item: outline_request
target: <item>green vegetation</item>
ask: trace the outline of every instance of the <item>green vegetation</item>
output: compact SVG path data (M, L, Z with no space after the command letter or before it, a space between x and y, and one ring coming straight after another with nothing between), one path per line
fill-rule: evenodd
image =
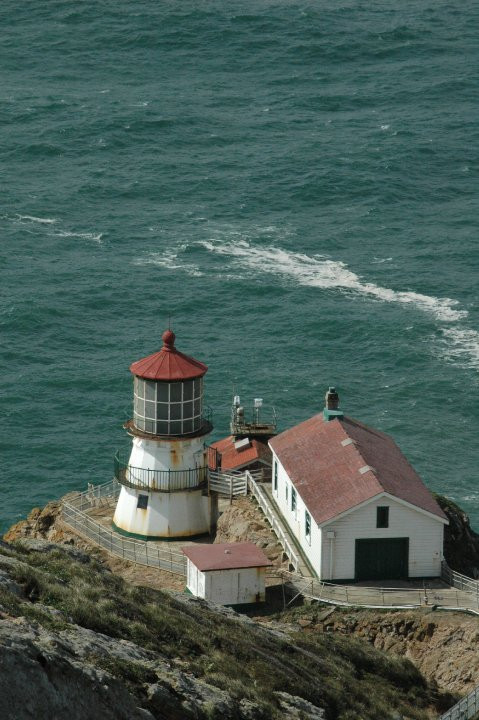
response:
M428 717L427 708L434 704L431 690L419 671L407 660L390 657L370 647L367 642L328 634L302 633L286 636L270 632L255 624L222 614L197 601L190 601L147 588L130 586L124 580L108 571L94 559L62 548L41 552L30 550L19 543L9 551L0 550L0 567L3 552L21 560L23 564L9 567L9 575L23 587L24 598L18 598L7 590L0 590L0 604L5 612L15 616L22 615L52 629L61 629L73 623L110 636L131 641L164 657L183 661L185 670L215 686L224 689L234 698L252 700L262 708L262 718L282 718L275 690L299 696L326 710L328 720L385 720L403 715L413 720ZM144 685L155 681L155 672L141 663L93 657L91 663L124 680L131 692L144 699ZM212 707L208 717L214 718L216 710Z

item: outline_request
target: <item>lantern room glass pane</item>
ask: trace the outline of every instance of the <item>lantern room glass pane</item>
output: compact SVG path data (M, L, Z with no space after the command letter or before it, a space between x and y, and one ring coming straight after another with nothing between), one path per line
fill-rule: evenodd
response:
M145 401L145 417L153 419L157 418L156 417L156 412L155 403L150 401Z
M193 390L194 386L193 381L187 381L183 383L183 401L185 401L192 400L193 396Z
M170 386L170 402L172 403L177 402L181 402L182 396L182 383L171 383Z
M168 421L158 421L156 425L156 433L159 435L167 435L168 433Z
M155 401L156 399L156 383L153 381L145 381L145 398L146 400Z
M198 399L194 401L194 414L195 416L200 415L201 411L201 401L202 400Z
M150 433L154 434L156 430L156 424L153 420L147 419L144 422L144 431Z
M193 402L184 402L183 405L183 418L191 418L193 415Z
M199 379L195 379L194 382L194 397L197 398L201 395L201 378Z
M135 420L135 424L138 429L144 431L145 429L145 423L144 418L140 417L136 417Z
M141 398L137 397L135 400L135 412L139 415L144 415L144 400Z
M169 402L169 384L164 382L157 382L157 398L158 402Z
M181 421L173 421L171 422L170 423L170 434L181 434Z
M158 403L157 406L157 418L160 420L167 420L169 415L169 405L165 403Z
M170 419L173 420L180 420L181 418L181 413L182 407L181 403L174 403L170 405Z
M136 378L136 394L140 397L144 398L144 387L145 383L143 379L139 378Z
M189 433L193 432L193 421L191 420L187 420L183 421L183 432L185 433Z

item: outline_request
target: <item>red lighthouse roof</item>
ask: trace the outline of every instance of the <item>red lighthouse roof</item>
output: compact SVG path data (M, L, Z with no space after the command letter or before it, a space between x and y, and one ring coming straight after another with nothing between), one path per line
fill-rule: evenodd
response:
M201 377L207 372L208 367L199 361L180 352L174 347L175 335L170 329L163 333L162 339L164 344L160 351L148 356L133 363L130 367L130 371L137 376L146 379L171 382L176 381L183 381Z

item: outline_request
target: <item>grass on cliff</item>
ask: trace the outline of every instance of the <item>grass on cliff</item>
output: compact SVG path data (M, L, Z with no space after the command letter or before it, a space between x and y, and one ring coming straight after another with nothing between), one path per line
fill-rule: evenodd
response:
M432 703L430 689L419 671L407 660L392 657L371 648L367 642L336 636L299 633L288 637L270 632L250 622L243 622L209 608L197 601L186 601L152 589L132 586L87 556L73 555L61 548L41 552L30 550L18 543L10 552L0 548L0 553L8 553L24 563L9 570L11 575L23 588L24 598L19 599L4 589L0 594L0 603L9 614L22 615L60 630L73 623L116 638L123 638L167 657L183 660L185 670L228 692L238 699L249 698L263 707L263 718L282 718L275 691L284 691L301 697L326 710L328 720L385 720L403 715L413 720L428 718L427 709ZM109 670L126 681L141 696L142 685L148 681L141 668L121 667L115 662ZM44 605L55 609L56 613L46 611Z

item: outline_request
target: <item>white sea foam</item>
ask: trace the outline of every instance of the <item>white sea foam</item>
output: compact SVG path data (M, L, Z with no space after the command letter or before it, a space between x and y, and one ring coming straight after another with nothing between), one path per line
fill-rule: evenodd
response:
M54 234L59 237L71 238L70 237L83 239L97 242L97 243L101 244L103 235L102 233L98 233L84 232L85 233L78 232L64 231L60 231Z
M271 273L287 279L293 279L301 285L326 289L335 288L375 298L384 302L394 302L415 307L433 316L439 320L449 322L457 321L467 316L467 311L458 309L458 301L447 298L439 298L410 291L398 291L362 281L359 276L350 270L344 262L332 260L320 255L310 256L304 254L291 252L276 247L258 248L242 240L231 243L220 243L213 240L200 242L209 252L232 257L240 265L258 273Z
M139 258L135 261L135 265L154 265L174 270L178 268L192 276L199 277L203 275L197 266L178 258L179 253L185 250L186 246L183 245L175 249L173 248L160 253L150 253L147 257Z
M479 334L476 330L454 326L455 327L447 327L442 330L443 334L444 343L443 347L444 355L449 359L464 367L479 370Z
M30 222L34 222L42 224L53 224L57 222L57 219L53 218L42 218L34 216L17 214L17 216L19 220L23 221L22 220Z

